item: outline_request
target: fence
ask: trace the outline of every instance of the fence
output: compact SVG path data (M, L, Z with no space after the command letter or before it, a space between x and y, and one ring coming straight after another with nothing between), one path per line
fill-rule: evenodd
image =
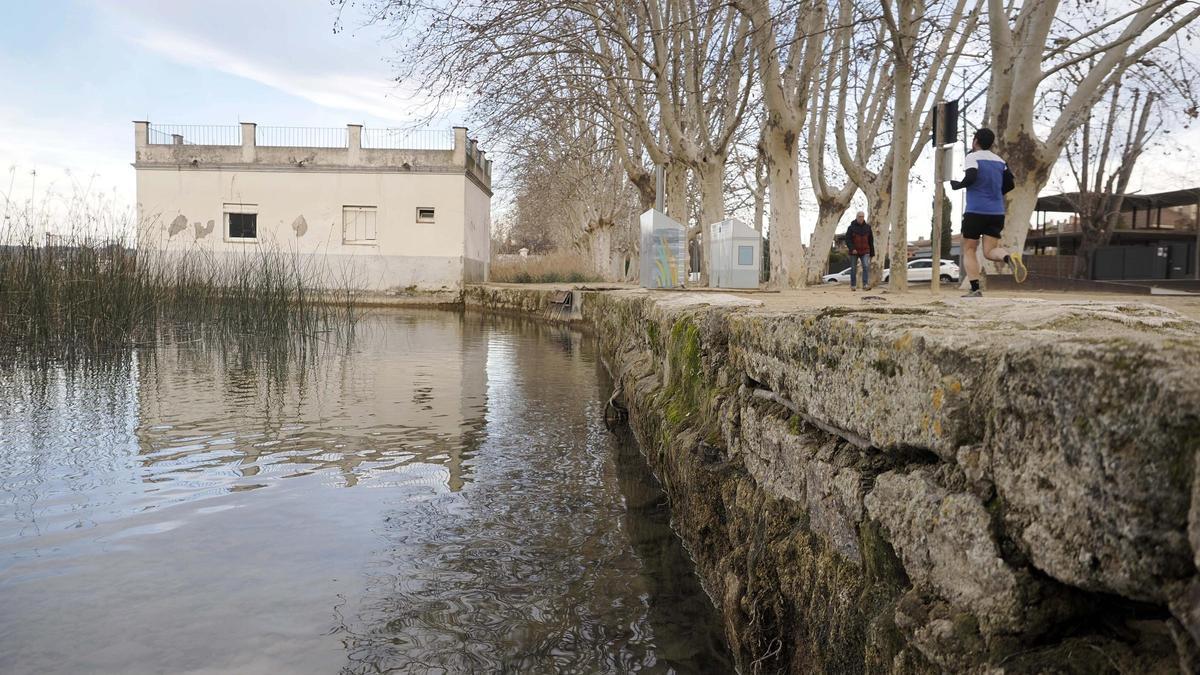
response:
M417 130L398 128L363 128L360 147L374 149L439 150L451 151L455 148L454 130ZM349 148L348 128L286 127L258 126L255 130L256 146L272 147ZM240 146L242 142L240 125L193 125L153 124L148 126L148 143L158 145L173 145L178 135L184 145ZM471 154L476 163L480 163L481 155L477 152Z
M345 127L337 128L295 127L272 127L258 126L256 130L256 145L263 147L300 147L323 148L348 148L348 131Z
M169 145L174 143L174 136L181 136L183 144L196 145L241 146L241 128L237 125L193 125L153 124L148 126L148 142L152 144Z
M1074 277L1074 267L1076 263L1076 255L1030 255L1023 258L1031 274L1045 277L1070 278Z
M450 130L411 130L400 128L363 128L361 144L363 148L378 149L444 150L454 150L454 132Z

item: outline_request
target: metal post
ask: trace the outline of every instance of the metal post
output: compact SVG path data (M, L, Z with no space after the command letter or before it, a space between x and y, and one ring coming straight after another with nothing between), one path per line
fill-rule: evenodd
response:
M935 194L934 195L934 216L930 238L931 246L931 294L936 295L940 293L940 275L941 267L940 246L944 215L942 203L944 198L944 171L943 130L939 128L935 130L933 149ZM937 102L934 108L935 128L939 123L944 124L944 102Z
M661 213L664 212L665 196L665 166L661 164L655 164L655 171L656 188L655 197L655 209Z
M934 182L935 186L933 227L931 233L931 293L936 296L940 291L940 271L941 267L940 246L944 216L942 202L944 198L943 173L943 150L940 143L934 147Z

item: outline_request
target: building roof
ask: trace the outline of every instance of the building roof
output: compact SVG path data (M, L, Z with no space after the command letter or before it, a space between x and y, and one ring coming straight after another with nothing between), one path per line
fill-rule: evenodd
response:
M1114 230L1111 234L1109 245L1154 243L1173 240L1180 241L1194 241L1197 237L1196 231L1192 230L1152 228ZM1031 228L1026 239L1026 244L1050 245L1060 243L1073 243L1082 238L1082 233L1078 231L1069 231L1063 232L1035 230Z
M1142 210L1200 204L1200 187L1152 194L1126 194L1123 199L1121 210L1126 211ZM1075 204L1079 201L1080 192L1072 192L1041 197L1037 201L1036 210L1044 212L1064 212L1073 213L1077 211Z

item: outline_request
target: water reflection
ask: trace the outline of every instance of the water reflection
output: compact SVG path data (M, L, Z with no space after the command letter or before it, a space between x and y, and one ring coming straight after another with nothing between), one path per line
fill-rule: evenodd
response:
M161 465L170 473L180 458L196 459L197 453L212 452L211 462L227 464L234 481L248 477L276 477L334 470L346 487L416 464L445 467L448 488L456 492L468 480L463 461L476 445L484 427L487 345L482 335L463 332L459 315L443 313L391 317L360 330L352 343L327 347L319 356L284 369L263 367L263 356L243 344L231 352L209 342L179 344L155 350L142 375L141 417L158 423L139 430L142 453L151 472ZM427 472L431 484L440 481L441 471ZM244 420L248 423L232 430L228 420Z
M0 489L0 671L478 672L729 671L714 615L669 524L664 499L633 445L604 431L600 407L607 385L586 339L573 331L503 319L435 312L382 313L361 327L353 341L285 354L254 342L170 339L90 368L9 369L0 376Z

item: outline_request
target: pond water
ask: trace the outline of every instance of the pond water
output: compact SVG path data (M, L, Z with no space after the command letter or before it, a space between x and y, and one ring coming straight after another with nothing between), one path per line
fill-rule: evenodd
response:
M363 320L351 340L330 340L304 354L242 340L174 339L87 367L7 367L0 378L0 672L374 673L379 672L732 672L717 618L669 524L666 499L630 439L606 431L602 405L611 386L587 337L567 329L475 314L379 312Z

